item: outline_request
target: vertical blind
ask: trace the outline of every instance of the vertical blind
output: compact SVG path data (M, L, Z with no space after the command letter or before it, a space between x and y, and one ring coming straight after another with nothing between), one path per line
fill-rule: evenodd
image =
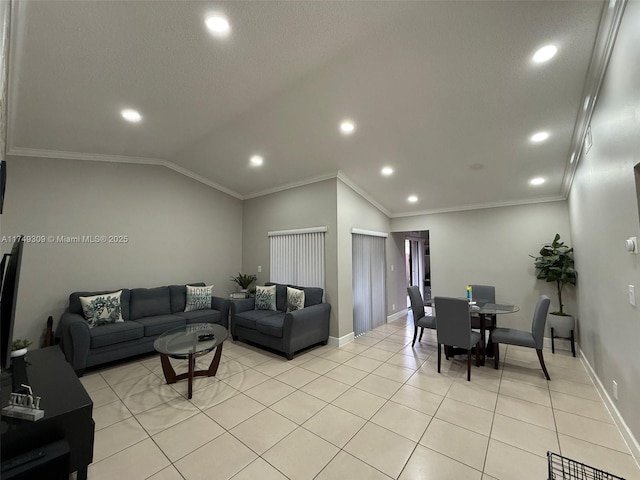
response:
M354 336L358 336L385 323L386 319L385 299L386 295L385 280L385 237L353 233L352 238L353 302Z
M318 228L273 232L269 232L270 246L270 282L289 284L308 287L319 287L324 288L325 276L325 268L324 247L326 227L316 227Z

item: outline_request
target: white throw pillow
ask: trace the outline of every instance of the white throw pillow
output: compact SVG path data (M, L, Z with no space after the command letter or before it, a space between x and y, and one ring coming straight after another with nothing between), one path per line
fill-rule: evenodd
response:
M275 285L271 286L256 286L255 303L255 310L271 310L276 311L276 286Z
M287 287L287 312L290 312L303 309L305 300L305 295L303 290Z
M207 286L194 286L186 285L186 301L185 312L207 309L211 308L212 293L213 285Z
M121 312L121 299L122 289L115 292L92 296L79 297L83 310L84 316L90 328L124 321Z

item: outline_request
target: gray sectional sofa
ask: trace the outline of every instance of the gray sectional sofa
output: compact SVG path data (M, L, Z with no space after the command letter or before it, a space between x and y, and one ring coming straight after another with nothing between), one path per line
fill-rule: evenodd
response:
M323 302L323 289L314 287L303 287L289 286L305 291L305 299L304 308L287 313L287 285L276 284L276 310L255 310L255 299L251 298L232 301L230 309L231 313L231 332L234 340L241 339L284 353L287 359L292 359L294 354L298 351L316 344L326 344L328 340L331 304ZM265 285L275 285L269 282Z
M228 299L212 296L211 308L185 312L186 298L186 285L173 285L153 288L122 289L120 301L122 317L125 321L90 328L84 317L80 297L106 294L114 291L84 292L73 292L69 298L69 306L61 318L59 326L61 345L67 360L78 374L83 375L85 368L136 355L154 351L153 342L161 334L170 329L193 323L216 323L228 328L229 311L230 303ZM204 286L204 283L189 283L193 286Z

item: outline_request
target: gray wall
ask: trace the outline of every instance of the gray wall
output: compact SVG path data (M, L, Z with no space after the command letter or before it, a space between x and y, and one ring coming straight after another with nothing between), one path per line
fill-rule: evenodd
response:
M628 2L604 82L598 97L591 124L593 145L587 155L581 158L569 198L571 225L576 251L576 265L579 275L579 335L580 347L612 399L612 380L618 382L619 398L613 401L636 439L640 438L640 361L637 353L640 336L640 314L638 308L630 305L627 293L627 285L636 285L636 298L640 299L640 257L626 252L623 247L625 238L639 235L638 209L633 168L640 160L640 27L640 2Z
M379 232L388 233L390 226L389 218L346 184L339 180L337 182L338 258L338 285L339 297L337 307L339 311L339 329L338 336L343 337L353 332L352 246L352 229L356 228ZM389 242L387 238L386 249L389 250ZM386 289L389 291L389 284Z
M80 236L85 235L128 235L128 242L119 244L84 244L51 242L26 244L24 248L14 338L28 337L37 345L48 316L53 315L56 323L68 302L68 295L74 291L156 286L197 281L215 284L214 294L225 296L232 285L228 278L241 267L242 208L241 201L166 168L157 166L81 161L9 157L7 187L2 224L2 235ZM2 244L3 253L12 246L6 242Z
M259 285L269 281L269 245L268 232L311 227L326 226L328 230L325 237L325 273L326 277L325 300L332 304L330 336L338 336L338 321L336 305L338 300L337 271L337 242L336 229L337 219L336 196L336 179L331 179L243 201L243 225L242 244L243 260L242 267L244 273L256 273ZM262 273L257 272L258 265L262 265Z
M497 320L503 325L523 329L530 329L534 307L538 296L543 293L550 295L553 306L557 306L555 291L550 284L536 279L532 260L529 255L538 253L543 243L551 242L556 232L570 244L567 202L562 201L518 206L395 218L391 222L391 231L400 232L429 229L432 295L464 296L466 284L484 284L495 285L497 301L513 303L520 306L520 311L514 314L505 315ZM566 311L572 312L574 291L567 291ZM395 282L405 283L404 268L394 271ZM395 298L395 303L406 302L406 291L397 290L401 297ZM398 240L398 248L403 248Z

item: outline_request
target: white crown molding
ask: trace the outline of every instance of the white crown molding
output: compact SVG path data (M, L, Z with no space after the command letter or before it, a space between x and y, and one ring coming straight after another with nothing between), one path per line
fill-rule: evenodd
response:
M372 205L379 210L388 217L391 217L391 212L375 200L369 194L356 184L356 183L340 170L338 170L337 174L337 178L350 188L361 196L366 200Z
M480 204L463 205L455 207L426 210L415 212L395 213L390 215L391 218L396 218L416 216L443 213L448 213L493 208L508 207L513 206L561 201L566 201L568 197L560 195L554 195L545 197L529 199L524 199L515 201L495 202Z
M231 196L240 200L244 199L242 195L236 192L214 182L188 169L166 160L144 157L121 156L50 150L15 147L11 147L7 152L7 155L18 156L61 159L91 161L114 163L122 163L163 166Z
M568 198L579 161L582 155L586 136L593 114L597 98L604 79L623 15L627 0L609 0L604 5L592 55L586 78L581 104L577 116L571 143L570 155L563 179L561 193ZM588 97L589 101L586 110L584 106Z
M243 196L243 199L250 199L259 197L307 185L311 184L316 183L337 177L337 173L329 173L293 182L268 189L247 194Z

